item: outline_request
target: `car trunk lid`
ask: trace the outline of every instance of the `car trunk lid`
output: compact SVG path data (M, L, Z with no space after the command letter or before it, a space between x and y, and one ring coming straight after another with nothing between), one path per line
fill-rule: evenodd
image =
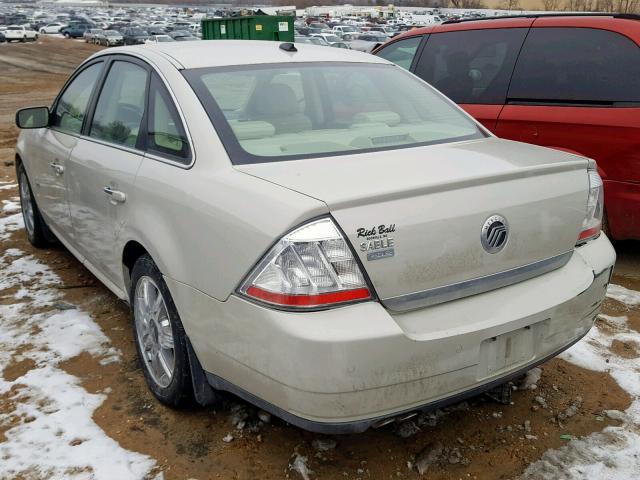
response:
M453 144L352 155L238 166L239 170L323 201L356 251L380 299L386 307L396 311L410 310L503 286L558 268L569 260L583 221L588 188L587 159L547 149L492 138ZM503 219L508 229L504 246L493 254L486 250L481 240L483 227L490 218ZM506 235L503 228L491 228L487 235L495 239Z

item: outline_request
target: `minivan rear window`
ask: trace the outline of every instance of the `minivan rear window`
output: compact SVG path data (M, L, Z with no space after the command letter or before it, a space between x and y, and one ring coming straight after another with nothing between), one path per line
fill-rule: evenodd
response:
M509 91L509 100L514 101L561 102L585 103L640 102L640 49L631 39L614 32L588 28L554 28L533 28L527 38L517 63Z
M312 63L273 64L245 67L219 67L187 70L183 73L202 102L233 163L256 163L410 147L479 138L486 136L476 123L449 101L417 79L396 66L385 64L347 63Z

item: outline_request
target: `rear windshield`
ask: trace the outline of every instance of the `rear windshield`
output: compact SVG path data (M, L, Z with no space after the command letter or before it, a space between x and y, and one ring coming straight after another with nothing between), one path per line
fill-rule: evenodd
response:
M234 164L257 163L402 148L480 138L485 136L475 123L448 100L426 84L394 65L332 62L322 63L275 64L246 67L222 67L184 70L184 75L200 99Z

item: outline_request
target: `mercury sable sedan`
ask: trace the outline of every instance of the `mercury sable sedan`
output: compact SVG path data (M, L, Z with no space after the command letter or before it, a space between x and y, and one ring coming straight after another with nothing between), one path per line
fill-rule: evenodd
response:
M498 139L429 85L388 61L354 51L273 42L211 41L103 50L87 60L73 74L51 106L18 111L17 171L26 231L32 244L40 247L57 238L116 295L131 305L135 341L148 385L160 402L179 407L191 396L204 405L215 401L218 391L229 391L294 424L318 432L356 432L498 386L566 349L589 331L600 309L616 254L600 230L603 208L602 183L593 160L559 151Z

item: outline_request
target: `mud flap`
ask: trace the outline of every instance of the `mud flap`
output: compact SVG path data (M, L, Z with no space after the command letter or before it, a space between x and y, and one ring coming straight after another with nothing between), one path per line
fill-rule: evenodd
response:
M208 382L203 369L197 357L189 339L187 337L186 341L191 375L193 387L194 397L198 405L205 407L206 406L210 406L216 403L218 399L218 396L215 391Z

